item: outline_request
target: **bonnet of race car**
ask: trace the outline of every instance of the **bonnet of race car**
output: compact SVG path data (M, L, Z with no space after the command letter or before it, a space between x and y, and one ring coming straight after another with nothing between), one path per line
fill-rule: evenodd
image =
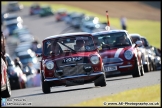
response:
M108 58L108 59L111 59L111 60L114 59L117 62L117 61L122 61L123 58L126 58L124 57L124 53L128 52L128 51L131 51L131 52L133 51L132 47L130 46L129 47L125 47L125 48L114 48L114 49L110 49L111 50L103 51L103 52L100 52L100 54L104 62L104 59L107 59ZM114 58L122 58L120 60L118 60ZM111 58L113 58L111 59Z

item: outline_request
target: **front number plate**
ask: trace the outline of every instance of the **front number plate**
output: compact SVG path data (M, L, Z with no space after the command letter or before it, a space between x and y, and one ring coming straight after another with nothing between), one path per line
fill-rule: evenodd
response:
M106 66L105 68L104 66L105 72L116 71L117 70L117 66Z

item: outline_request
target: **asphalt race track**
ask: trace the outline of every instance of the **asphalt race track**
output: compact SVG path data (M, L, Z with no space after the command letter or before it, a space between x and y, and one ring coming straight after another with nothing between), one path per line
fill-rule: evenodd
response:
M141 77L135 78L134 78L130 75L107 78L106 80L107 82L107 87L95 87L93 83L83 85L64 87L65 86L60 86L51 88L51 93L49 94L43 94L41 87L29 88L16 90L12 90L12 94L11 99L15 99L16 98L22 100L20 99L24 99L27 100L23 102L29 103L30 101L32 106L66 106L84 101L98 97L109 95L121 92L127 90L148 86L161 83L160 74L161 76L161 71L152 71L154 72L145 73L145 75ZM68 27L67 23L61 22L55 22L54 16L52 16L41 18L38 16L29 16L29 8L26 8L20 12L17 12L22 18L24 20L24 24L28 26L32 33L35 37L37 39L41 42L42 40L48 36L58 34ZM2 11L4 11L6 7L2 6ZM78 30L74 30L73 28L72 32L76 31L80 31Z
M26 99L26 102L31 102L32 104L32 106L65 106L78 103L84 101L98 97L109 95L124 91L124 90L128 90L146 86L157 84L160 84L160 71L156 71L147 73L142 77L136 78L132 78L132 76L131 75L116 77L108 78L106 79L107 83L107 86L105 87L95 87L93 83L82 85L65 87L63 86L59 86L51 88L51 93L49 94L44 94L41 89L41 87L29 88L25 89L13 90L11 99L14 98L22 99Z

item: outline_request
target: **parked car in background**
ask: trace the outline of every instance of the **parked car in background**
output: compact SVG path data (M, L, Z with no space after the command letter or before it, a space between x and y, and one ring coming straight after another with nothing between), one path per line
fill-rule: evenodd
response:
M107 25L108 24L104 22L100 22L95 26L96 27L91 30L92 32L96 32L105 31L105 29Z
M101 57L97 51L91 35L92 34L79 32L77 33L70 33L51 36L48 37L43 40L43 53L37 56L42 56L40 66L42 82L42 89L43 93L50 93L51 91L51 87L56 86L60 86L64 85L67 86L71 86L94 82L95 86L102 86L100 87L106 86L105 72L103 70L102 60Z
M150 49L154 52L155 60L155 70L161 70L161 52L158 51L158 48L157 48L153 46L152 45L152 49Z
M12 2L8 2L7 7L7 12L12 12L19 11L23 9L23 5L22 4L18 4L20 3L16 1L10 1Z
M42 17L49 16L51 15L54 15L54 11L52 10L50 6L42 6L39 14L41 18Z
M138 47L138 51L139 49L142 53L142 61L144 69L145 72L149 72L151 69L150 70L151 65L151 61L149 59L149 55L147 51L147 48L146 50L143 44L142 45ZM136 43L136 41L142 41L141 36L140 34L135 33L133 34L134 33L128 35L131 37L133 43Z
M31 33L28 28L24 27L20 28L18 28L13 31L13 35L12 36L16 38L16 40L17 38L19 42L33 42L34 41L34 37Z
M153 48L156 54L156 56L160 56L161 58L161 49L153 46Z
M151 60L151 67L150 65L151 71L154 71L156 67L155 60L156 57L154 51L153 52L152 47L149 43L147 39L143 36L141 36L141 37L143 44L147 51L149 55L149 57L148 55L150 62Z
M89 22L83 25L81 25L81 30L84 32L92 33L95 32L105 31L105 27L108 25L104 23L100 23L100 22L96 24L92 23L93 22Z
M81 23L80 28L82 32L86 32L91 33L93 32L93 30L99 29L102 24L100 24L99 19L98 17L90 16L86 16L82 19ZM105 31L105 26L104 29Z
M72 20L71 16L75 15L77 13L75 12L67 12L67 14L64 19L64 20L67 24L71 24L70 23Z
M40 43L36 40L34 40L32 44L30 49L37 54L41 54L42 52L42 47Z
M37 3L35 3L30 6L29 14L32 15L36 15L40 13L41 8L39 4Z
M6 53L6 58L8 65L7 70L9 77L11 88L12 90L17 89L27 88L26 87L26 85L25 84L27 79L25 73L24 75L20 67L19 66L15 66L14 62L9 55L9 54Z
M33 42L28 41L30 42L22 42L18 44L15 50L15 55L18 56L18 53L21 52L31 50L30 47L31 49L32 43Z
M28 64L23 66L23 72L28 78L29 75L33 75L36 74L36 68L32 66L34 65L32 63L28 63Z
M99 22L99 18L97 17L91 16L87 16L87 15L82 19L82 23L92 22L97 23Z
M11 97L11 89L10 82L7 71L7 66L1 56L1 98L7 98Z
M18 38L19 35L30 34L31 34L31 33L27 26L23 26L22 28L18 28L13 31L13 36Z
M99 50L99 52L102 58L104 69L105 72L107 77L114 75L128 74L132 74L133 77L139 77L144 75L144 71L142 61L142 55L141 51L138 50L138 46L139 46L143 45L141 41L137 41L134 45L134 42L133 44L129 36L127 31L123 30L108 30L110 31L105 31L92 33L95 43Z
M38 69L39 67L39 62L37 57L35 53L36 52L34 52L30 49L28 49L28 50L20 52L18 52L17 57L19 57L20 60L23 65L25 66L29 64L31 64L33 68Z
M6 13L1 13L1 27L3 25L4 19L4 14Z
M56 12L55 17L56 21L60 21L64 20L65 16L66 18L67 13L65 9L60 9Z
M80 28L81 22L82 24L82 19L84 18L84 14L82 13L77 13L73 15L71 15L71 22L69 23L72 27L76 28Z
M22 16L20 16L16 14L5 13L3 16L4 18L3 17L3 22L7 22L6 23L9 21L16 21L22 23L23 23L23 21L21 17Z
M43 45L39 44L38 43L37 48L35 52L37 54L42 54L42 46Z
M31 34L20 34L18 37L21 43L22 42L33 42L34 40L34 36Z
M19 22L12 20L14 21L10 21L4 22L4 26L8 28L9 32L9 35L13 35L13 31L18 28L22 28L23 26L23 24Z

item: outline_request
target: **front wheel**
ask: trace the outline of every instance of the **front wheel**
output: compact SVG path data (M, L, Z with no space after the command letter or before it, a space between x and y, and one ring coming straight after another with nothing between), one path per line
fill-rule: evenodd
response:
M156 66L155 62L152 62L153 66L153 71L156 71Z
M103 75L102 75L95 80L94 83L95 86L99 86L103 87L106 86L106 78L104 73Z
M144 69L142 64L141 66L141 70L140 68L141 76L144 76Z
M42 77L42 89L43 93L45 93L46 94L51 92L50 86L49 86L48 82L44 81L44 79L43 75L41 75Z
M10 82L8 76L6 76L7 80L6 86L6 90L2 91L2 94L1 94L3 98L6 98L11 97L11 89Z
M140 77L140 68L138 59L137 57L137 61L135 63L134 69L132 75L134 77Z
M151 61L150 66L150 71L153 71L154 69L153 63Z
M144 72L149 72L150 71L150 67L149 64L145 64L144 66L143 64L144 70Z

